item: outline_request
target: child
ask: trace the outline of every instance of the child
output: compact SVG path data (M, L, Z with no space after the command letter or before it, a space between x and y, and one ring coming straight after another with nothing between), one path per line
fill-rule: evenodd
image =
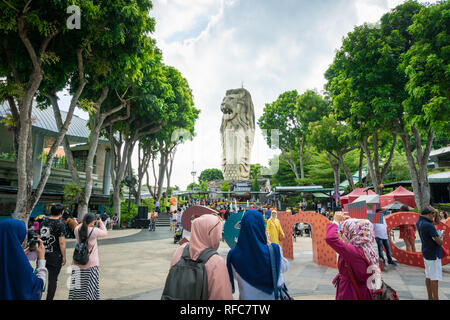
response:
M180 241L182 237L183 229L179 226L178 226L175 231L175 233L173 237L174 237L174 242L175 244L179 242Z

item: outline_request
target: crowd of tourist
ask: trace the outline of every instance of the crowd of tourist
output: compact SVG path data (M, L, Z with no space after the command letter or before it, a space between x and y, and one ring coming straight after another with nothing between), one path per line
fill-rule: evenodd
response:
M175 276L176 272L169 272L163 298L193 298L189 284L207 281L207 291L197 293L204 298L215 300L222 299L231 300L237 283L240 300L272 300L280 297L289 298L283 275L289 268L289 261L284 257L280 242L286 236L277 217L277 209L252 204L245 210L233 203L227 204L209 203L217 209L218 214L205 214L193 220L190 239L177 248L171 260L170 267L180 273L183 265L189 260L191 274L185 277ZM30 224L29 230L21 220L10 219L0 222L0 299L41 299L43 290L47 288L47 300L54 299L59 272L67 261L65 240L67 227L74 236L77 244L74 253L69 295L69 300L100 300L98 239L107 236L108 231L105 225L112 222L88 212L79 223L58 203L50 209L50 215ZM332 282L336 287L336 300L370 300L375 298L376 290L380 289L381 266L386 267L386 262L383 253L383 246L387 256L387 263L396 266L390 254L386 223L384 218L382 224L373 224L368 220L354 219L337 211L327 226L326 243L338 253L338 273ZM438 299L438 282L442 280L443 233L436 229L436 224L448 217L438 214L433 207L423 209L417 223L412 229L416 228L420 237L425 267L426 286L429 299ZM237 213L243 214L236 246L228 252L226 261L217 254L225 220ZM180 228L182 215L189 206L208 203L191 202L183 205L173 213L172 219L176 229ZM206 275L188 284L176 283L200 275L192 272L192 262L203 264ZM149 216L152 221L156 220L161 208L156 207ZM28 231L28 242L25 251L22 246ZM34 270L29 263L36 260L36 266ZM155 230L153 221L149 230ZM378 253L373 249L376 242Z

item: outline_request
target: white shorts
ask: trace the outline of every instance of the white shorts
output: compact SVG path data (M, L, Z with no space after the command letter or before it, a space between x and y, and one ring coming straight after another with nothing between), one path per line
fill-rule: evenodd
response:
M438 259L434 260L428 260L424 259L425 269L425 277L433 281L442 281L442 266L441 259L436 258Z

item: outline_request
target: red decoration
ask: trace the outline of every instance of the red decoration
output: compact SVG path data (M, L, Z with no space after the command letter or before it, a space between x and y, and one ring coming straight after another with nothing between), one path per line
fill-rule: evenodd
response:
M392 241L389 236L391 252L392 257L396 259L400 263L412 266L424 268L424 264L423 257L421 252L411 252L398 248ZM389 235L393 228L400 225L416 224L418 219L420 215L416 213L412 212L398 212L385 216ZM445 230L445 233L443 246L448 250L450 249L450 238L448 234L450 230L450 219L446 219L446 223L440 222L437 226L436 224L436 229L441 230ZM443 265L450 263L450 256L448 256L441 260Z
M301 222L309 224L311 226L312 236L312 243L313 259L314 263L324 266L337 268L337 253L325 242L326 232L326 225L331 222L325 217L315 212L301 211L293 215L289 212L278 212L278 217L283 230L286 236L280 243L282 248L284 257L290 259L294 259L293 252L293 241L292 232L294 224Z

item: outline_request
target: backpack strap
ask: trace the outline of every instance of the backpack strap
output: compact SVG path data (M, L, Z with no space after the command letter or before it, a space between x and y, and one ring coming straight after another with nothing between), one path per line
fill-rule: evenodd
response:
M195 262L204 264L205 263L209 260L209 258L215 254L218 254L217 251L211 248L208 248L201 252L201 253ZM186 245L183 251L182 258L186 259L191 260L190 254L189 251L189 245L190 244Z
M273 248L271 245L268 245L269 253L270 258L272 275L275 300L279 300L278 288L277 284L278 282L278 278L276 274L276 270L274 253Z
M189 248L189 244L187 244L184 249L182 254L182 258L185 259L191 259L190 257Z
M197 259L196 262L205 264L209 259L210 257L216 254L218 254L217 251L211 248L208 248L201 252L201 253Z

